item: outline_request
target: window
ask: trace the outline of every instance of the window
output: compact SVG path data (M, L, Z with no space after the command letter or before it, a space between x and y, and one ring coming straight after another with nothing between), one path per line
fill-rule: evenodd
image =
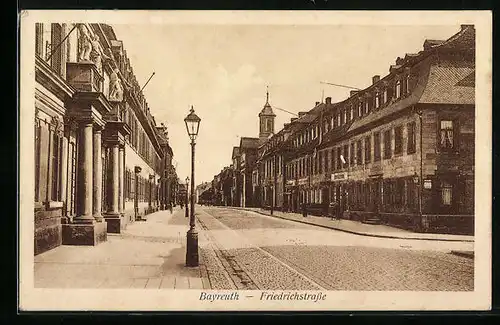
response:
M375 132L374 135L374 161L379 161L381 158L381 137L380 132Z
M386 104L388 101L388 89L386 89L388 88L384 89L383 94L383 104Z
M350 114L349 121L352 121L354 119L354 115L355 111L354 105L353 104L350 108Z
M441 184L441 201L442 205L446 206L450 206L452 205L453 195L453 187L451 183L447 181L442 181Z
M441 121L440 122L440 147L443 149L453 149L454 147L454 125L453 121L449 120L443 120Z
M358 115L359 117L363 116L363 102L359 102L358 107Z
M350 166L352 166L356 165L355 156L355 144L353 141L350 145L350 156L349 162L350 160Z
M365 159L365 163L369 163L371 160L371 136L367 136L366 138L365 136L365 144L364 151Z
M398 80L396 82L395 88L395 92L396 98L400 98L401 96L401 82L402 81Z
M35 26L35 54L39 56L43 56L43 23L36 23Z
M367 100L365 103L365 115L369 114L370 110L369 102L371 101Z
M320 151L318 156L319 164L319 173L320 175L323 171L323 153L324 152Z
M64 54L61 47L58 45L61 43L63 36L62 28L61 24L57 23L51 23L51 46L50 50L48 54L51 58L51 62L52 69L57 72L58 76L62 74L62 65L66 63L63 62Z
M340 161L342 162L342 167L344 167L344 165L349 163L348 154L349 154L348 152L349 148L347 144L346 143L343 147L343 157L345 162Z
M380 94L378 91L375 93L374 104L375 108L379 108L380 104Z
M346 124L347 122L348 114L347 109L344 109L343 112L343 117L342 124Z
M40 166L40 131L41 133L40 126L40 120L36 117L35 124L35 177L35 202L39 201L40 180L39 176ZM37 22L37 26L39 25Z
M54 132L53 137L52 162L51 161L52 174L52 187L51 200L56 201L60 201L60 177L59 173L60 163L60 152L61 140L62 140L60 135Z
M397 154L401 154L402 152L402 143L403 141L402 126L398 126L394 128L395 134L395 146L394 153Z
M391 158L391 130L386 130L384 133L384 159L388 159Z
M406 94L409 94L410 92L410 75L408 75L410 74L406 75L405 80L405 90Z
M411 122L407 124L407 153L410 154L415 153L416 151L416 145L415 126L416 128L415 122Z
M361 140L358 140L356 144L357 148L356 149L357 155L356 153L357 164L361 165L362 163L362 144Z
M341 124L341 113L340 111L337 115L337 126L340 126Z
M337 160L338 159L337 152L337 148L333 148L332 151L332 170L336 170L338 165Z

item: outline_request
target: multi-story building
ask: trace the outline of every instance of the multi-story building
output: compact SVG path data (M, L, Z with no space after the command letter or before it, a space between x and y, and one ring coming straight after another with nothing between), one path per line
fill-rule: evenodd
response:
M165 154L160 145L154 119L134 75L122 43L116 36L110 26L102 24L37 23L35 49L35 153L35 255L62 244L81 245L93 245L105 240L108 232L116 232L148 212L157 209L158 180L162 174L161 162Z
M443 228L448 230L473 232L474 208L474 137L475 98L474 94L475 58L475 32L473 26L464 25L457 34L444 41L425 41L421 52L398 58L386 77L374 76L370 87L359 91L353 91L348 99L339 103L327 103L311 123L312 134L296 134L294 144L299 162L291 161L288 165L288 179L298 178L299 184L306 176L311 180L301 201L326 205L330 202L337 202L344 217L364 220L369 219L415 229ZM298 153L304 149L304 156Z
M252 177L254 168L257 158L257 150L260 142L259 138L242 137L240 140L240 177L241 181L240 206L243 207L254 207L256 204L253 192Z
M241 161L240 148L235 146L232 151L233 181L231 188L232 192L232 206L241 206L240 201L242 189L241 176L241 168L240 163Z
M161 125L156 127L159 143L163 153L163 158L161 162L161 175L158 181L159 186L157 195L158 199L157 203L160 209L164 210L169 208L171 205L175 205L175 189L177 181L177 176L172 161L173 155L173 151L169 144L168 132L166 127L162 122Z

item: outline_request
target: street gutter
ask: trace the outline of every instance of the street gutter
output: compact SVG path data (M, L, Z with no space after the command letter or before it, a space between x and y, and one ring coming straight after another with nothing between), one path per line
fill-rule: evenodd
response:
M331 229L343 232L362 236L382 238L395 239L418 240L442 241L453 242L470 242L474 243L474 240L470 240L466 239L465 240L457 239L435 238L408 237L404 237L393 235L383 235L379 234L358 232L337 227L318 224L304 220L289 219L285 217L278 216L265 213L261 211L246 208L234 207L226 207L228 206L222 208L228 208L237 210L241 210L258 213L262 215L268 216L290 221L316 226L328 229Z

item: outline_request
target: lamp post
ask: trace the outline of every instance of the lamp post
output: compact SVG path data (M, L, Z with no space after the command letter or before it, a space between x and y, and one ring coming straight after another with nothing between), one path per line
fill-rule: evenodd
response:
M190 224L190 228L187 233L187 241L186 262L186 266L191 267L195 267L199 265L198 250L198 234L195 228L194 198L194 173L195 151L195 142L198 132L201 119L195 114L193 106L191 106L190 114L184 119L187 131L191 141L191 149L192 153L191 166L191 199Z
M185 203L185 217L188 218L189 216L188 198L188 187L189 177L186 177L185 182L186 180L186 184Z

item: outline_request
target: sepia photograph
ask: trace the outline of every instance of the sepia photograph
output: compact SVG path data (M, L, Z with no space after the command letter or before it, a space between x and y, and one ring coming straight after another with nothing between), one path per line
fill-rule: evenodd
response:
M491 12L306 12L30 11L20 14L19 244L20 310L489 310L491 306Z

